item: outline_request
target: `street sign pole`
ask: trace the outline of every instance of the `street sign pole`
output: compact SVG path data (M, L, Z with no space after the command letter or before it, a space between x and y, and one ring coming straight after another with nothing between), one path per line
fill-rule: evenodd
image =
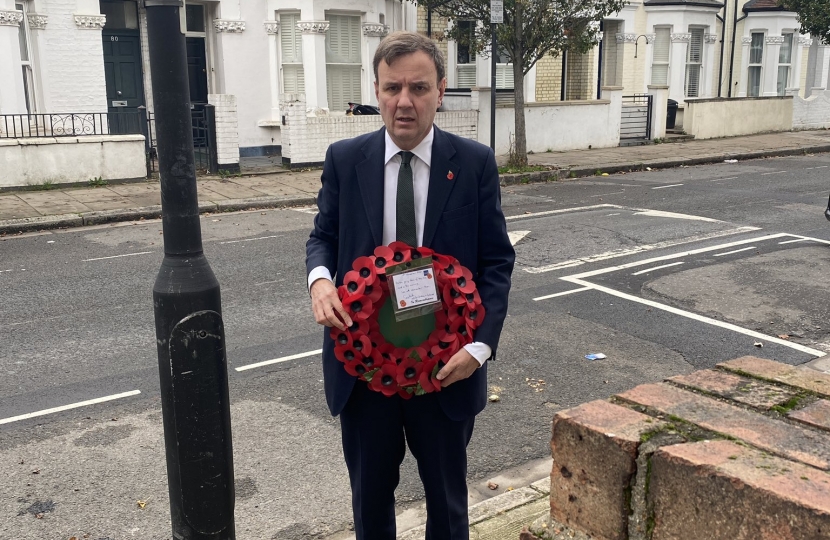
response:
M497 49L497 34L496 36L497 24L503 23L503 0L491 0L490 6L491 8L491 96L490 119L490 147L495 153L495 135L496 113L496 75L497 63L496 59Z
M162 407L173 538L180 540L235 540L234 489L230 416L224 336L219 285L203 253L198 207L185 38L180 25L181 0L145 0L163 214L164 256L153 290Z

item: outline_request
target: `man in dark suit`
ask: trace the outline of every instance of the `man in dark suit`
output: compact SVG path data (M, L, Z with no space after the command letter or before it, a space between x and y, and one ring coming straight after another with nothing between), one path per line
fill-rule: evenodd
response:
M501 207L497 168L492 151L480 144L442 131L433 125L436 110L441 104L446 84L443 56L432 41L416 33L395 32L382 41L374 57L375 90L385 127L376 132L331 144L326 155L318 201L319 211L307 247L308 280L315 320L326 327L348 328L353 322L338 298L337 289L356 257L371 255L375 247L398 240L456 257L473 274L486 314L471 343L457 352L438 373L443 390L405 400L396 395L387 398L348 374L334 355L334 344L326 328L323 352L324 389L331 414L340 415L344 453L351 481L357 540L391 540L395 538L394 492L399 480L399 470L407 444L416 459L426 495L427 517L426 538L433 540L468 540L466 448L472 434L475 415L485 407L487 396L486 361L495 355L506 312L514 256Z

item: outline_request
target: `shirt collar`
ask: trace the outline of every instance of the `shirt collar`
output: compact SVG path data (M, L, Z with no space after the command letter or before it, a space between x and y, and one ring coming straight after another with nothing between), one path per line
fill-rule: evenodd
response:
M434 135L434 125L424 138L411 152L429 167L431 164L431 158ZM392 140L387 130L384 131L385 139L385 158L384 163L387 164L392 158L398 154L401 150Z

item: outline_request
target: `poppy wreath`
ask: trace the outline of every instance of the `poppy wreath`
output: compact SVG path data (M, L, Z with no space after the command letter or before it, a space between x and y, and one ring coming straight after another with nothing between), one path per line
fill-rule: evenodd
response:
M465 345L472 342L474 333L484 319L485 311L470 271L455 258L437 253L426 247L414 248L402 242L394 242L386 246L378 246L372 255L357 258L338 289L339 298L353 321L353 325L344 331L333 327L330 334L335 343L335 355L349 374L369 384L369 388L388 397L397 394L405 399L441 390L441 382L435 377L448 360ZM435 314L435 327L424 342L414 347L399 347L387 341L382 334L378 318L381 308L390 296L386 273L387 268L431 255L442 306Z

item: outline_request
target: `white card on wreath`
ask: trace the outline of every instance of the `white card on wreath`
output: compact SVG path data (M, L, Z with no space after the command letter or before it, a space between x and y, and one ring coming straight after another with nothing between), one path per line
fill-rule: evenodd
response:
M437 292L433 266L428 266L397 274L392 277L397 303L395 307L396 310L408 309L441 301Z

